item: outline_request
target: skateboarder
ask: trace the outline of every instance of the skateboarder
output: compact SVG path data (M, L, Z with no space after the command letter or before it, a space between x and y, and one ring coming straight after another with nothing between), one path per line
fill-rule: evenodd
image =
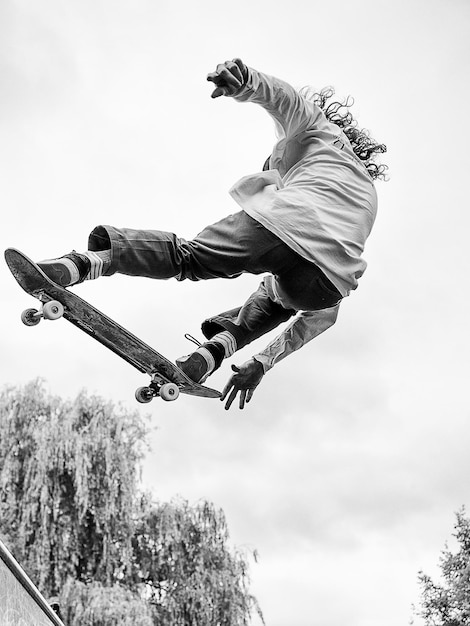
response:
M202 331L207 341L190 354L175 361L193 381L202 382L219 367L224 359L290 318L294 318L284 331L263 350L240 366L231 366L234 371L222 394L227 410L240 392L239 405L243 409L266 372L277 363L334 324L341 300L354 289L366 266L361 254L376 217L377 199L373 181L384 176L385 166L373 163L375 155L387 149L357 128L348 107L350 103L328 102L333 94L331 89L317 93L299 92L283 81L248 67L239 58L221 64L206 78L215 85L212 97L229 96L240 102L253 102L262 106L274 119L279 138L262 171L245 177L229 191L242 210L204 229L190 242L170 232L98 226L90 233L88 250L83 253L73 252L57 259L43 261L38 264L52 280L64 286L116 273L160 279L195 280L237 277L243 273L266 274L257 290L242 306L207 319L202 323Z

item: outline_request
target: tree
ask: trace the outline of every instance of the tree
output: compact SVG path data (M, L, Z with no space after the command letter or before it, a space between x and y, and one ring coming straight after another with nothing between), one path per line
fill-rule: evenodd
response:
M232 626L248 624L253 609L260 612L255 599L250 594L247 562L244 554L228 547L229 534L223 512L205 501L191 507L187 502L158 503L139 489L140 465L145 448L146 425L138 413L130 413L100 398L82 393L72 402L48 395L38 380L22 388L7 388L0 396L0 531L17 558L47 596L60 596L64 621L70 626L152 626L188 626L197 625Z
M240 551L231 552L226 549L229 534L223 512L207 502L202 502L192 508L185 502L156 505L144 497L141 501L141 513L133 542L133 552L137 565L137 582L145 582L158 616L158 624L173 626L177 624L213 625L228 626L249 623L248 617L256 604L253 597L249 594L247 564L243 555Z
M419 579L421 590L421 606L417 614L424 619L426 626L470 626L470 520L466 515L465 509L463 507L456 515L453 536L456 540L457 548L453 553L446 544L441 556L440 561L441 576L442 580L438 583L433 581L430 576L420 572Z

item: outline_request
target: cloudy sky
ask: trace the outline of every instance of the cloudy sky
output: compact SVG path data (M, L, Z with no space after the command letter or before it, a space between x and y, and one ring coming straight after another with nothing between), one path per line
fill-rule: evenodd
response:
M219 401L181 397L176 403L157 402L139 410L150 414L154 430L143 479L158 498L209 499L225 511L234 544L259 551L260 563L251 565L252 585L269 626L393 626L410 622L412 603L418 600L417 573L421 568L435 576L439 554L452 531L455 510L470 503L470 431L467 393L469 341L468 252L468 132L470 4L465 0L360 0L220 3L216 1L78 0L65 3L58 0L4 0L0 5L0 165L1 247L19 247L35 260L85 248L89 231L97 224L172 230L189 239L207 224L237 209L226 190L241 176L260 170L274 140L272 122L261 109L226 99L211 100L206 75L225 59L240 56L247 64L290 81L295 87L334 85L339 96L355 96L354 115L389 148L390 183L377 183L381 210L366 251L369 267L357 291L343 303L337 325L269 373L246 410L225 412ZM35 302L19 289L3 263L1 267L1 383L18 385L42 375L50 391L69 398L84 388L135 409L134 389L145 382L140 374L64 321L28 329L18 320L21 311ZM161 282L117 276L79 286L76 291L172 359L191 350L183 333L198 335L203 318L242 303L260 281L255 277L200 283ZM221 389L229 374L229 363L210 382ZM241 362L265 344L261 340L231 360Z

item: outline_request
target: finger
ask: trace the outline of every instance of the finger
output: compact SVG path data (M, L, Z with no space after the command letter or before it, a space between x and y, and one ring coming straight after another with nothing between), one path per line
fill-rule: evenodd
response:
M231 406L233 402L236 397L238 389L234 388L230 394L227 401L225 405L225 410L228 410Z
M207 81L212 82L216 85L216 90L215 88L210 97L215 98L225 94L225 88L224 90L225 83L223 79L221 79L217 72L213 72L207 75Z
M212 92L211 97L212 99L217 98L224 95L228 95L226 94L228 93L226 89L222 87L218 87Z
M226 61L225 65L240 83L240 86L244 81L244 79L239 67L234 61Z
M217 66L217 72L219 77L223 78L226 83L230 86L235 89L239 89L242 84L226 66L225 64L221 64Z
M233 371L238 373L239 371L240 373L240 368L237 366L233 364L232 363L231 367Z
M248 71L246 66L240 58L234 58L233 61L236 64L239 69L242 76L242 82L244 83L247 79L248 75Z
M240 396L239 407L241 409L243 409L245 405L245 401L247 393L247 391L245 390L241 390Z
M230 379L222 390L221 401L223 401L233 386L232 378L230 378Z
M250 388L249 390L248 388L246 400L247 403L250 402L250 401L253 396L255 390L254 388Z

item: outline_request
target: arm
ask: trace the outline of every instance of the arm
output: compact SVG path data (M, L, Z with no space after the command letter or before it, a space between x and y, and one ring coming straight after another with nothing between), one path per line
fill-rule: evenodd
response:
M222 95L231 96L241 102L247 101L259 104L272 116L277 124L281 126L286 137L292 136L314 125L321 111L312 103L308 101L296 90L286 82L271 76L263 74L246 66L239 58L218 65L216 71L208 75L207 79L217 85L211 96L216 98Z
M277 337L262 351L253 357L257 361L262 365L264 374L277 363L322 333L333 325L336 321L339 309L339 303L336 306L316 311L301 312L295 318L286 328L281 335Z
M265 373L277 363L331 327L336 321L339 309L339 303L335 306L327 309L299 313L289 326L262 351L240 366L232 366L234 373L223 390L221 400L228 398L225 407L227 411L240 391L240 409L244 408L245 404L250 401L256 388L261 381Z

